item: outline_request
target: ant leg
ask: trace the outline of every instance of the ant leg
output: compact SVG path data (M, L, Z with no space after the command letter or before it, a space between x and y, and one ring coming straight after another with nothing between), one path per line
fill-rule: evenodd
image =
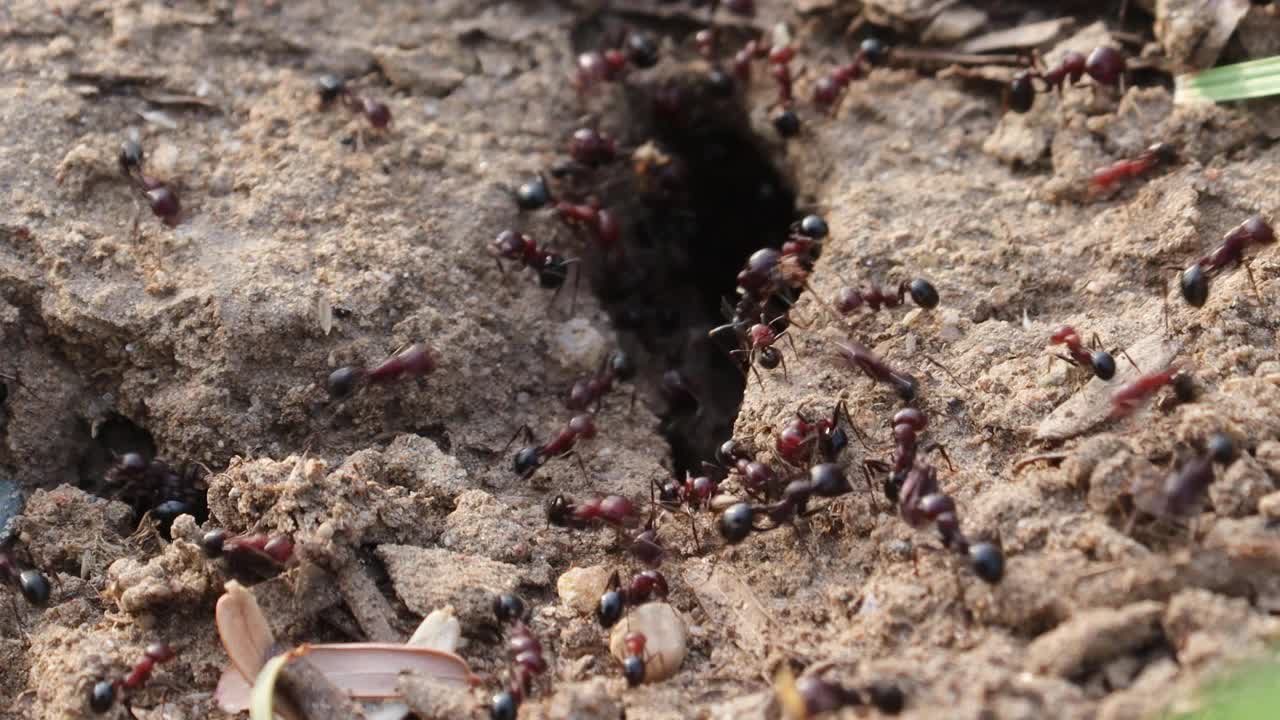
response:
M958 385L963 387L963 383L959 380L955 374L950 371L947 367L940 362L930 356L926 355L924 360L940 368Z
M865 449L869 451L872 449L868 444L864 435L853 421L847 409L847 401L841 400L837 405L833 413L833 419L839 419L835 417L837 412L843 416L849 428L853 432Z
M533 430L526 424L519 427L508 442L503 448L502 453L505 454L517 437L523 434L527 442L533 442Z
M581 453L572 450L571 453L575 459L585 480L590 481L590 478L585 468Z
M794 355L799 357L798 349L795 345L791 335L785 331L782 332L780 336L786 337Z
M1141 373L1141 369L1125 350L1119 348L1118 351L1131 365L1134 369Z
M732 322L715 327L708 332L708 337L712 337L728 329L737 329L743 324L740 322Z
M761 374L759 372L754 361L755 355L755 349L753 348L748 355L748 366L754 374L762 391L764 390L764 386Z
M781 353L779 353L779 358L784 374L784 378L789 384L789 375L786 364L784 355L783 357Z
M576 300L579 290L580 279L582 272L582 266L578 263L576 259L566 260L566 264L574 264L574 280L573 293L571 297L570 312L571 317L576 315Z
M802 287L810 293L816 302L817 302L826 310L828 314L839 322L840 316L829 303L818 294L805 279L802 283Z
M955 468L946 451L944 446L936 442L932 442L923 447L923 452L927 453L933 451L939 452L947 463L950 471L955 472Z
M862 469L867 485L870 499L874 512L879 512L878 503L876 499L876 495L873 482L870 471L866 463L871 461L864 461Z

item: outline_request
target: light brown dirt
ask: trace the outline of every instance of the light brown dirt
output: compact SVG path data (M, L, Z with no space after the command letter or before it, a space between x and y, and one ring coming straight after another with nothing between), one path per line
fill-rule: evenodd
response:
M594 619L556 601L555 579L571 566L626 567L612 530L573 533L546 526L544 504L554 494L620 493L647 502L651 482L670 476L669 450L656 429L662 406L650 382L633 409L619 390L605 402L583 462L551 461L531 483L513 477L503 445L522 423L544 438L567 420L562 394L619 340L594 297L581 293L573 319L523 272L500 274L484 247L502 227L523 227L556 248L583 248L548 216L518 217L503 188L552 163L582 109L568 81L583 3L159 3L14 0L0 10L0 190L0 373L13 378L0 418L0 475L33 492L19 526L20 544L59 581L50 607L0 620L0 715L20 718L87 717L86 690L97 679L122 673L158 637L180 650L134 702L140 718L219 718L210 695L225 662L211 613L224 572L199 554L195 523L178 521L172 543L122 521L123 507L72 488L104 469L97 429L117 414L150 431L162 458L210 467L211 526L294 535L301 564L254 589L280 636L296 643L407 635L430 608L451 603L464 623L460 653L494 680L467 699L476 715L506 667L480 607L499 577L520 585L553 668L521 718L776 718L772 673L786 660L855 684L892 679L907 691L909 718L1142 718L1187 698L1205 677L1262 649L1280 633L1280 541L1258 509L1280 478L1280 367L1272 302L1280 274L1273 247L1256 251L1252 266L1262 303L1238 269L1216 278L1208 304L1192 310L1164 282L1252 212L1280 221L1274 182L1280 154L1246 107L1177 108L1159 86L1041 97L1028 115L1003 114L991 87L883 68L853 87L834 118L807 112L804 136L783 145L768 126L769 80L759 76L749 94L752 128L807 207L823 212L833 232L810 282L827 299L841 286L927 275L943 294L936 312L890 310L837 323L806 292L787 370L749 384L733 435L768 459L774 432L802 409L817 415L843 398L874 449L852 445L844 460L856 479L862 458L887 458L894 398L836 360L831 341L851 335L920 379L929 440L944 443L957 470L941 473L969 535L1000 538L1009 559L1005 581L989 588L874 501L861 487L796 528L761 534L732 549L719 544L712 515L698 515L700 550L683 515L659 514L673 604L689 627L688 656L674 678L629 691ZM1165 393L1129 420L1106 420L1108 392L1049 354L1046 337L1061 322L1129 349L1146 371L1169 356L1196 375L1198 401L1176 407ZM1133 488L1163 479L1179 453L1221 429L1250 454L1220 476L1193 528L1145 522L1124 534ZM322 382L335 366L372 363L419 339L439 350L441 368L430 377L329 403ZM848 8L760 1L759 28L790 20L811 66L800 92L848 48L838 41ZM184 221L174 230L142 216L114 166L118 142L137 129L152 173L177 185ZM1100 200L1079 190L1092 169L1162 140L1178 144L1184 162ZM343 110L318 110L311 83L321 71L340 72L393 109L394 129L379 136ZM1112 19L1087 18L1056 50L1091 47L1106 38ZM924 3L871 3L885 22L911 33ZM626 128L621 89L589 101L606 127ZM677 9L659 28L684 36L703 16ZM1048 449L1067 459L1011 472L1018 458ZM327 334L316 316L321 297L341 310ZM165 93L198 96L199 104L156 103ZM670 59L653 76L683 72Z

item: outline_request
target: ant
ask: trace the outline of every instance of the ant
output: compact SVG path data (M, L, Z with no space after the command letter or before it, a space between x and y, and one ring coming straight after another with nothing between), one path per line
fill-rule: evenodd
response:
M814 86L813 103L829 113L834 113L848 86L855 80L859 79L867 72L868 68L882 64L887 58L889 48L885 43L875 37L868 37L862 41L859 48L852 61L845 65L839 66L828 75L818 80Z
M861 434L849 415L846 402L842 400L834 406L830 417L811 422L800 413L776 436L775 446L778 456L786 463L793 466L802 466L820 458L830 463L848 446L848 436L840 426L840 419L844 419L848 427L861 439Z
M506 272L502 264L502 259L515 261L537 272L539 284L542 288L555 289L557 296L567 279L570 265L577 263L578 259L567 259L560 255L540 249L536 240L525 234L508 229L501 232L490 245L496 261L501 272ZM574 305L576 305L576 287L577 279L575 275Z
M729 351L730 356L746 354L744 375L749 367L763 388L763 383L760 373L756 369L757 359L759 365L769 370L782 366L784 378L788 378L785 360L781 351L773 345L784 336L792 346L793 353L798 353L792 340L786 329L776 330L774 325L788 322L785 316L780 316L766 324L761 316L761 322L752 323L744 332L745 321L737 321L716 327L708 333L708 338L727 330L734 330L738 336L741 347Z
M122 143L118 159L121 171L148 204L153 214L169 227L176 227L180 221L181 205L177 194L169 185L147 175L142 170L142 163L144 159L144 152L140 144L132 139ZM134 224L136 230L137 218Z
M494 600L494 612L500 626L510 625L507 642L507 655L512 664L508 688L494 695L491 700L490 717L494 720L515 720L519 706L532 689L532 684L536 676L545 672L548 667L541 644L524 622L524 601L514 594L503 594Z
M137 719L132 710L129 694L146 684L157 664L167 662L176 656L175 651L165 643L156 642L147 646L143 659L133 666L128 675L121 679L111 680L100 680L90 688L89 703L91 710L97 714L103 714L110 710L119 694L124 708L130 718Z
M645 569L634 575L629 584L623 587L617 570L611 575L605 591L600 597L596 615L599 623L604 629L612 628L622 617L626 608L641 605L653 598L666 600L669 590L667 580L659 571L652 569Z
M574 453L574 447L579 439L590 439L595 437L596 431L593 417L589 414L578 414L569 420L566 427L561 430L549 441L542 445L533 445L524 447L515 454L512 465L514 472L522 479L530 479L549 458L567 456ZM515 438L523 434L528 442L533 440L532 430L527 425L521 427L508 443L508 447ZM586 474L580 457L578 457L579 468Z
M595 404L597 413L600 408L604 396L613 389L615 381L628 381L635 377L637 369L631 356L621 350L615 350L605 358L600 369L593 377L576 381L570 390L566 402L566 407L571 410L582 411ZM634 405L635 396L634 391L631 399Z
M1002 579L1004 570L1004 557L999 547L993 543L983 542L971 544L961 529L955 502L951 496L941 492L937 479L937 472L934 467L918 463L908 471L900 492L899 507L900 515L911 528L920 529L932 523L937 527L945 548L961 555L966 555L975 574L989 584L997 583Z
M646 637L642 632L632 631L626 634L623 641L627 654L623 661L623 674L629 687L636 687L643 682L647 671L645 655Z
M1275 235L1271 226L1259 215L1254 215L1226 233L1220 245L1213 251L1200 259L1180 274L1180 285L1182 294L1187 303L1195 307L1202 307L1208 299L1210 277L1229 264L1244 262L1243 255L1244 251L1251 243L1270 244L1275 241ZM1252 283L1252 274L1246 263L1245 267ZM1258 287L1254 284L1255 293Z
M844 708L862 707L865 703L863 693L880 712L889 715L898 715L905 708L905 695L898 686L887 683L875 683L860 692L856 689L809 674L795 681L788 669L779 673L775 683L775 690L785 718L789 720L804 720Z
M1062 325L1050 335L1050 345L1065 345L1068 355L1054 355L1058 358L1074 366L1089 368L1097 378L1107 382L1114 377L1116 370L1115 360L1111 354L1103 350L1088 351L1083 346L1078 332L1072 326ZM1139 368L1125 352L1126 357L1134 368ZM1095 348L1098 342L1096 334L1093 340Z
M1118 161L1094 172L1089 181L1089 192L1099 193L1107 190L1120 181L1136 178L1163 164L1171 164L1177 160L1177 150L1172 144L1160 142L1152 145L1133 158Z
M1099 85L1118 86L1126 68L1124 56L1116 49L1104 45L1094 49L1087 58L1077 52L1071 51L1064 54L1058 65L1042 72L1037 70L1024 70L1015 74L1006 89L1006 106L1015 113L1025 113L1032 107L1036 90L1033 79L1039 79L1046 84L1045 92L1056 89L1060 93L1068 80L1073 84L1078 83L1086 73Z
M327 389L332 398L338 399L350 396L361 384L386 384L399 381L406 377L422 377L431 373L438 367L436 357L425 343L415 343L371 368L361 368L350 366L339 368L330 374L327 381Z
M390 109L385 103L357 95L349 88L344 80L332 74L326 74L317 79L317 90L322 107L327 108L336 100L349 110L364 115L370 126L377 130L384 130L390 126L392 119Z
M794 480L785 487L781 501L759 506L744 502L736 503L725 510L718 521L718 531L728 544L738 544L747 538L751 532L763 532L776 529L795 520L818 511L808 509L808 502L813 496L833 498L852 492L842 467L833 463L822 463L811 468L808 480ZM765 516L772 525L758 525L754 522L758 516Z
M611 48L603 51L595 50L579 54L576 60L576 71L573 82L580 98L590 93L598 84L617 82L623 79L632 65L641 70L651 68L657 64L660 58L657 43L649 36L630 31L622 43L624 49Z
M918 435L928 427L927 415L915 408L905 408L896 412L891 419L890 423L894 437L895 448L891 464L876 460L863 460L864 472L888 472L884 484L884 493L889 502L898 502L901 489L906 479L907 473L914 467L918 453L922 449L926 452L938 451L954 472L954 467L944 447L936 442L927 444L922 448L918 444Z
M577 129L571 136L569 143L569 154L573 161L579 165L594 169L613 162L618 158L619 148L616 140L595 128L585 127Z
M512 195L519 211L528 211L541 209L549 205L552 201L552 195L544 177L540 174L533 179L522 183L514 190L502 185L498 186Z
M130 505L137 514L149 512L159 521L161 533L166 539L173 521L181 514L202 515L207 508L205 494L206 488L200 473L209 471L200 464L189 465L182 471L177 471L158 458L148 461L140 452L126 452L117 461L104 475L104 485L117 498Z
M16 556L12 549L13 538L11 538L0 544L0 581L7 582L17 590L29 605L37 607L43 607L48 603L50 592L50 584L44 575L35 569L20 569ZM14 610L15 618L17 615L16 604Z
M1194 390L1190 376L1172 364L1165 369L1141 375L1115 391L1111 398L1112 409L1109 417L1114 420L1127 417L1160 388L1172 384L1179 402L1189 402L1192 398Z
M892 386L900 399L906 402L914 400L918 393L918 382L913 376L893 369L871 351L859 343L850 340L835 342L840 355L847 361L868 375L872 380Z
M281 535L252 534L232 535L225 529L216 529L205 533L201 538L200 545L206 556L211 559L224 558L228 569L235 575L249 578L262 579L274 576L290 561L294 551L294 544L289 537Z
M1229 435L1220 432L1212 435L1207 442L1207 451L1193 458L1168 476L1156 500L1150 507L1151 514L1167 517L1185 517L1195 510L1215 478L1214 465L1228 466L1235 460L1235 444ZM1131 531L1136 512L1131 516L1127 531Z
M635 504L628 498L618 495L599 496L578 504L563 494L558 494L549 503L546 512L548 523L554 526L580 530L590 528L596 521L620 529L637 526L639 522Z
M878 312L882 306L886 308L895 308L902 305L908 293L915 304L924 309L929 310L936 308L940 301L936 288L929 282L921 278L899 283L896 295L885 291L874 284L860 291L850 287L844 287L838 293L833 307L842 315L848 315L865 304L872 312Z
M586 203L574 203L564 200L556 201L553 207L557 215L565 225L571 229L585 231L599 249L608 255L615 255L621 252L621 239L622 225L617 213L602 206L597 198L591 196Z

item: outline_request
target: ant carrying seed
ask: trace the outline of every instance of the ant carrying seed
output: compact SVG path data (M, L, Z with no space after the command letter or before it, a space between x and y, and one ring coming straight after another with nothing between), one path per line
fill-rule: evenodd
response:
M151 644L146 648L144 658L136 664L124 678L113 680L100 680L90 688L89 699L90 710L98 714L103 714L110 710L118 696L129 717L136 719L131 706L130 695L147 683L157 664L167 662L176 656L175 651L166 644L157 642Z
M914 400L918 392L918 382L913 376L893 369L880 358L860 343L850 340L848 341L836 341L835 344L841 356L852 365L861 370L874 381L892 386L900 399L906 402Z
M1058 328L1051 334L1049 342L1054 345L1065 345L1068 355L1058 355L1054 356L1074 366L1089 368L1096 377L1104 381L1108 381L1114 377L1116 370L1115 361L1111 353L1101 350L1088 351L1083 346L1079 335L1073 327L1064 325ZM1136 365L1130 358L1130 363L1137 369ZM1095 335L1094 342L1096 348L1097 340Z
M934 467L918 463L907 474L900 491L899 512L904 521L913 528L920 529L931 523L937 528L945 548L967 558L972 569L979 578L990 584L998 583L1002 579L1004 570L1004 557L999 547L988 542L971 543L962 532L955 502L951 496L941 492L937 479L937 472Z
M637 631L630 631L624 637L624 644L627 653L622 663L624 677L630 687L635 687L643 683L646 672L645 648L648 640L645 635Z
M532 445L521 448L514 456L512 466L515 473L522 479L530 479L548 459L555 457L566 457L572 454L576 455L574 448L579 439L590 439L595 437L596 431L593 417L589 414L579 414L571 418L565 427L561 430L549 441L542 445ZM508 448L516 437L523 434L529 443L533 439L532 430L527 426L522 426L508 443ZM577 461L584 475L586 474L580 456Z
M199 544L206 556L211 559L222 559L226 567L233 575L250 580L266 579L275 576L287 565L294 553L294 543L289 537L282 535L253 534L233 535L224 529L215 529L204 533Z
M863 40L854 58L848 64L837 67L828 75L815 82L813 94L813 103L831 115L839 108L838 102L843 98L845 91L852 82L861 78L873 67L884 63L888 54L889 47L877 38L870 37Z
M1112 410L1109 416L1112 419L1121 419L1131 414L1161 388L1167 385L1173 385L1177 396L1183 402L1189 401L1193 392L1190 376L1172 364L1165 369L1141 375L1115 391L1111 397Z
M929 310L936 308L940 301L936 288L926 280L919 278L899 283L896 294L886 292L874 284L859 291L849 287L844 287L838 292L833 305L840 314L847 315L864 306L877 313L882 307L895 308L902 305L908 293L915 304L924 309Z
M599 371L592 377L576 381L570 390L565 403L569 410L584 411L594 404L598 413L604 396L612 390L616 381L627 381L635 377L637 369L630 355L621 350L615 350L605 358ZM634 391L631 399L634 405L635 396Z
M509 626L507 642L507 653L510 664L508 688L492 696L490 707L490 717L494 720L515 720L519 706L531 692L534 679L548 669L541 644L523 621L524 602L516 595L504 595L494 600L495 615L500 625Z
M1148 172L1157 166L1171 164L1177 160L1177 150L1172 144L1162 142L1151 145L1136 157L1119 161L1093 172L1089 182L1089 192L1100 193L1123 181L1136 178Z
M378 364L367 368L348 366L335 369L327 379L326 384L329 395L334 399L344 399L366 384L388 384L412 377L423 377L433 372L437 367L437 359L428 346L423 343L415 343Z
M1182 272L1180 276L1180 286L1182 294L1187 303L1195 307L1202 307L1208 299L1210 278L1229 264L1239 264L1244 262L1244 252L1250 244L1272 244L1275 240L1275 235L1271 226L1259 215L1254 215L1226 233L1218 247ZM1256 293L1257 289L1247 264L1245 266Z
M370 126L377 130L385 130L390 126L392 119L390 109L385 103L355 94L342 79L327 73L317 80L317 90L322 107L328 107L336 100L352 112L364 115Z
M175 227L180 221L181 205L177 194L169 185L147 175L142 171L142 163L144 159L144 153L140 144L133 140L126 140L122 145L118 158L121 171L147 203L154 215L169 227ZM137 222L135 217L135 230Z
M596 616L600 626L607 629L615 626L625 613L626 608L641 605L655 598L666 600L669 590L667 580L658 570L647 569L637 573L625 588L622 584L617 570L611 575L605 590L599 600Z

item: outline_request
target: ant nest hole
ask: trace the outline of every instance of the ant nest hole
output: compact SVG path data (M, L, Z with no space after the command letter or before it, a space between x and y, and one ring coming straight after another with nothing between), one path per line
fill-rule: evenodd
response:
M750 254L763 247L779 248L791 224L798 218L792 184L771 160L766 139L752 132L747 98L725 74L689 57L666 58L653 69L633 74L623 84L600 88L585 100L589 108L606 110L597 127L618 142L618 161L599 169L576 189L572 179L562 182L561 193L582 198L592 196L619 213L623 228L620 248L588 248L584 262L592 291L608 313L626 351L639 359L641 387L652 388L665 406L661 430L671 446L676 477L697 469L731 435L748 377L722 340L708 337L708 331L731 320L725 310L726 299L735 297L737 274Z

